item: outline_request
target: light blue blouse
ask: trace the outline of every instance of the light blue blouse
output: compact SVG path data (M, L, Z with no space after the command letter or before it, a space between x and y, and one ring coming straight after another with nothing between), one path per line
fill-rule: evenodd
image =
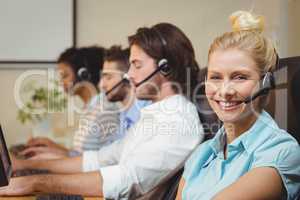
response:
M220 191L233 183L250 170L259 167L273 167L278 170L284 184L286 192L286 199L290 200L294 200L300 191L300 147L296 140L289 134L285 131L279 128L276 123L268 113L263 111L250 129L237 138L227 146L227 159L224 159L223 151L225 143L225 131L222 127L213 139L207 141L199 146L190 157L185 166L185 170L183 176L185 180L185 186L181 197L185 200L208 200L213 198Z

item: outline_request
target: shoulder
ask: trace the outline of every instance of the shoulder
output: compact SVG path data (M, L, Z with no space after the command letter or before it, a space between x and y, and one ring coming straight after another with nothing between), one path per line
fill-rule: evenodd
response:
M261 164L264 162L270 163L271 162L274 164L279 164L285 160L294 157L298 152L298 156L300 160L300 151L298 142L287 132L284 130L277 128L279 129L269 129L268 131L268 136L264 142L254 150L254 158L255 158L254 162L256 165ZM263 132L262 134L267 134L267 133Z
M277 124L273 119L268 113L264 111L261 115L258 120L257 125L253 131L252 136L247 138L251 141L250 150L253 154L254 158L254 162L270 162L277 163L285 157L286 152L297 151L299 150L299 145L297 141L288 132L284 130L279 128Z
M198 146L189 157L185 164L183 178L184 176L185 180L189 179L190 176L192 176L192 174L197 172L198 171L199 171L202 166L213 153L212 149L210 148L210 144L212 140L213 139L209 140L208 140L199 145Z
M300 188L300 182L299 184L300 174L300 149L299 145L295 139L288 133L283 130L278 131L280 132L275 132L271 134L269 140L267 141L254 151L253 157L252 170L263 167L270 167L275 169L280 176L287 195L289 199L294 199L296 195Z

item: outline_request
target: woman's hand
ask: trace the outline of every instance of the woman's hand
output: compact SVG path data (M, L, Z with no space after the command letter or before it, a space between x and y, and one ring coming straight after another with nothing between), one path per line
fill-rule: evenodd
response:
M56 159L60 159L68 157L68 155L55 153L51 152L48 152L44 153L40 153L33 156L28 159L31 160L47 160Z
M13 155L10 155L10 159L12 164L12 171L14 172L18 170L26 169L26 165L24 164L26 164L26 160L18 159Z
M27 148L18 154L27 157L29 157L29 159L55 159L67 157L69 152L67 149L63 148L58 148L55 146L33 146Z
M26 176L22 177L11 178L8 186L2 187L0 187L0 196L22 196L29 195L34 193L34 176L30 177Z
M31 138L27 143L26 145L30 147L35 146L43 146L56 148L65 149L67 149L61 145L60 145L56 143L50 139L45 137L34 137L36 138Z

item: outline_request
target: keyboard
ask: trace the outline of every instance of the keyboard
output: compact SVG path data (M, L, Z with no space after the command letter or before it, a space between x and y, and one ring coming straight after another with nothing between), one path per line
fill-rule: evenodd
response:
M78 195L72 195L56 194L49 194L45 195L39 195L35 198L38 200L83 200L84 198L82 196Z
M74 195L56 194L44 194L42 195L37 195L36 199L39 200L83 200L84 198L80 195ZM15 170L17 171L13 172L12 177L27 176L41 174L48 174L49 172L48 170L32 169L24 169L22 170ZM15 145L10 148L10 152L16 156L18 157L18 153L21 151L22 151L27 147L24 145ZM19 157L19 159L23 159L21 158Z
M48 170L32 169L24 169L20 170L17 170L13 172L12 177L27 176L41 174L48 174L49 172Z

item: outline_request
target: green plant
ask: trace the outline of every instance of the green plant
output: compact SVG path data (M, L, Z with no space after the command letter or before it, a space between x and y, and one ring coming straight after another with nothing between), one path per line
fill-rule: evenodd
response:
M26 87L23 92L29 94L29 101L25 102L23 107L20 109L18 111L17 119L23 124L30 122L37 122L42 120L47 117L49 113L59 112L63 112L65 110L67 103L67 99L64 93L61 89L58 81L51 81L47 88L43 87L39 87L37 88L32 84Z

